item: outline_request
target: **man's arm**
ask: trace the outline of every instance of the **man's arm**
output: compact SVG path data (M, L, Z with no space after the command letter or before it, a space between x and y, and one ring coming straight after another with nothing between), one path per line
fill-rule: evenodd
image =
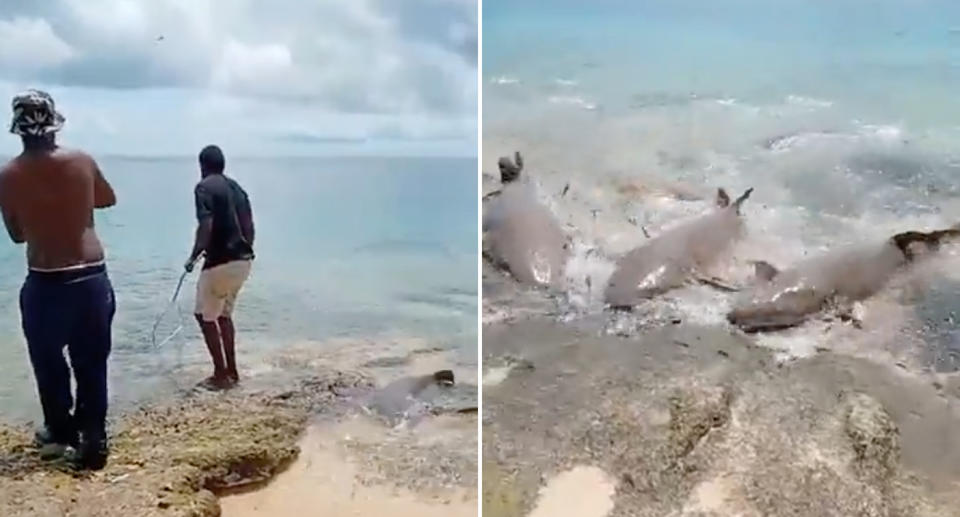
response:
M212 217L206 217L199 221L196 232L194 245L186 265L188 270L191 270L194 264L200 256L207 248L209 244L212 231Z
M185 265L186 271L191 271L194 264L200 256L207 248L211 239L213 224L213 212L212 214L213 200L209 193L199 185L195 189L195 197L196 211L198 223L195 235L195 239L192 251Z
M248 198L244 192L244 201L237 215L241 231L244 238L250 245L252 247L254 243L255 235L255 227L252 212L252 208Z
M5 227L11 240L15 243L20 244L25 242L21 228L14 214L4 205L2 205L2 214Z
M7 184L7 171L4 169L0 169L0 209L5 227L11 240L15 243L20 244L26 241L24 240L22 229L17 219L12 206L13 193L11 193Z
M94 173L94 207L99 209L111 207L116 204L116 197L111 185L107 181L104 177L98 165L92 157L90 159Z

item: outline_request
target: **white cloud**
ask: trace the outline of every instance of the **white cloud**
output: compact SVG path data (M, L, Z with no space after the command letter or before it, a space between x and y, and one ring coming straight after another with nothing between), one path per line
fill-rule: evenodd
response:
M5 42L0 47L0 67L7 67L20 70L41 68L54 66L62 64L74 55L73 49L55 34L50 24L44 19L18 17L11 20L0 20L0 41Z
M257 85L272 84L278 82L283 83L283 78L288 79L295 71L290 50L285 45L276 43L259 45L250 45L231 39L226 44L218 64L213 73L212 85L226 89L245 89L256 90Z
M150 26L149 14L145 3L132 0L65 0L62 5L73 23L84 31L88 37L105 41L127 41L145 33Z
M457 148L475 153L477 93L476 32L476 0L275 0L269 3L252 0L53 0L34 2L0 0L0 38L0 84L19 88L39 86L51 89L68 118L67 136L80 144L106 147L124 140L127 148L178 149L202 140L229 139L263 150L288 138L304 149L328 142L393 137L395 142L459 141ZM11 27L30 37L9 38Z
M64 85L132 88L164 86L210 88L231 94L292 98L320 103L347 111L445 111L475 112L476 99L464 103L461 91L474 81L477 65L463 47L476 47L475 3L412 0L409 4L440 19L413 19L396 5L380 0L276 0L269 5L251 0L56 0L31 8L45 18L36 20L32 39L43 37L53 42L43 47L64 66L37 78ZM437 23L441 33L435 38L425 38ZM58 40L50 25L61 33Z

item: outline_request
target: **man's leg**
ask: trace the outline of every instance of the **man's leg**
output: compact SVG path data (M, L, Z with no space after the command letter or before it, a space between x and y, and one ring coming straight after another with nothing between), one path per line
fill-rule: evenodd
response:
M203 334L204 340L210 354L214 367L213 375L208 380L216 384L221 384L228 379L227 371L222 346L222 342L218 325L216 321L206 321L203 314L194 314L197 320Z
M232 319L232 315L237 297L249 275L251 267L251 261L236 261L225 265L225 275L222 287L224 296L223 309L217 320L220 331L228 374L232 382L239 382L239 376L236 364L235 349L235 329Z
M222 341L227 375L232 382L237 382L239 379L235 356L235 331L231 316L220 316L217 320Z
M115 312L114 293L108 277L105 273L71 286L75 291L79 317L74 323L70 342L68 346L77 386L78 411L76 416L81 433L81 441L75 461L77 467L99 469L105 466L108 452L106 428L106 417L108 402L107 362L112 346L112 323Z
M213 387L224 387L229 381L223 350L221 335L216 319L223 309L223 301L217 297L214 287L217 271L214 269L202 271L198 283L195 316L202 333L214 366L214 374L205 381Z
M23 331L27 342L30 360L33 367L44 417L45 429L37 435L38 444L45 450L47 445L64 445L76 443L76 428L70 413L73 403L70 388L70 373L64 355L67 338L68 324L64 317L68 312L62 305L63 293L56 292L55 286L28 278L21 291L20 298ZM41 451L41 455L54 455L63 451L50 449Z

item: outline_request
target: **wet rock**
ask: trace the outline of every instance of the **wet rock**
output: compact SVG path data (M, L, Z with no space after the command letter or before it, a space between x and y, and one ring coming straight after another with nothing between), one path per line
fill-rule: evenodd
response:
M672 454L678 458L682 458L690 454L697 445L711 430L722 427L730 419L730 408L733 398L732 392L724 388L715 388L710 390L688 391L681 391L670 398L671 417L670 422L670 443L673 449Z
M933 393L929 379L906 380L892 365L884 370L867 361L823 355L783 364L773 360L772 354L722 329L697 331L697 340L712 343L709 347L678 348L676 332L654 330L627 341L603 335L576 335L547 321L520 323L483 335L487 353L521 353L535 361L538 367L519 381L484 392L484 465L495 463L504 471L535 478L533 493L546 477L578 465L596 465L619 480L612 517L771 516L827 516L926 517L955 515L960 492L939 461L931 463L922 452L951 442L918 445L918 437L936 437L940 433L918 432L919 421L906 419L921 389ZM931 402L922 413L926 419L937 414L936 428L950 429L958 419L944 404ZM908 397L899 396L908 382L917 390ZM730 356L720 361L716 349L727 351ZM579 374L568 376L561 373L573 369Z
M44 515L91 517L137 516L213 517L221 514L215 493L265 481L285 467L298 453L297 441L309 417L318 411L333 410L337 401L337 387L369 385L369 380L357 375L327 372L302 380L294 392L194 394L182 400L143 408L120 417L113 427L109 465L102 473L76 475L55 464L42 463L32 451L29 429L0 427L0 516L13 517Z
M501 469L495 462L484 463L482 485L483 517L523 517L533 498L531 494L526 494L518 487L516 482Z
M897 426L879 402L870 396L860 393L856 393L847 397L844 425L844 430L852 445L855 455L854 471L866 481L883 485L888 482L895 472L900 453L899 434Z
M373 443L356 441L348 444L348 449L359 456L370 459L362 468L357 478L366 485L385 485L398 486L420 494L435 495L447 493L451 488L458 487L475 489L477 485L477 441L459 441L455 444L447 443L413 443L399 444L395 442Z

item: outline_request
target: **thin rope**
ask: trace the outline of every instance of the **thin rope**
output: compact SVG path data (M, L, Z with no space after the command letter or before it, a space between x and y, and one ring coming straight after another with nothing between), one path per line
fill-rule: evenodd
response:
M189 271L185 270L181 275L170 301L164 309L157 317L152 327L151 338L153 349L157 350L176 338L184 330L184 317L182 309L179 302L179 296ZM165 375L170 380L177 391L187 391L176 374L183 366L183 353L184 339L179 339L176 348L176 364L171 368L164 368ZM173 307L176 307L178 322L177 327L167 336L162 340L158 342L157 337L157 331L160 324L168 315ZM200 259L200 257L193 263L194 267Z
M178 297L186 278L190 271L185 270L180 277L175 290L168 305L157 317L153 325L151 335L152 344L155 349L161 347L170 341L183 330L184 324L184 319L181 306L178 302ZM177 328L168 336L158 344L157 341L157 330L160 323L174 306L176 307L179 321ZM201 253L192 263L194 267L205 254Z

